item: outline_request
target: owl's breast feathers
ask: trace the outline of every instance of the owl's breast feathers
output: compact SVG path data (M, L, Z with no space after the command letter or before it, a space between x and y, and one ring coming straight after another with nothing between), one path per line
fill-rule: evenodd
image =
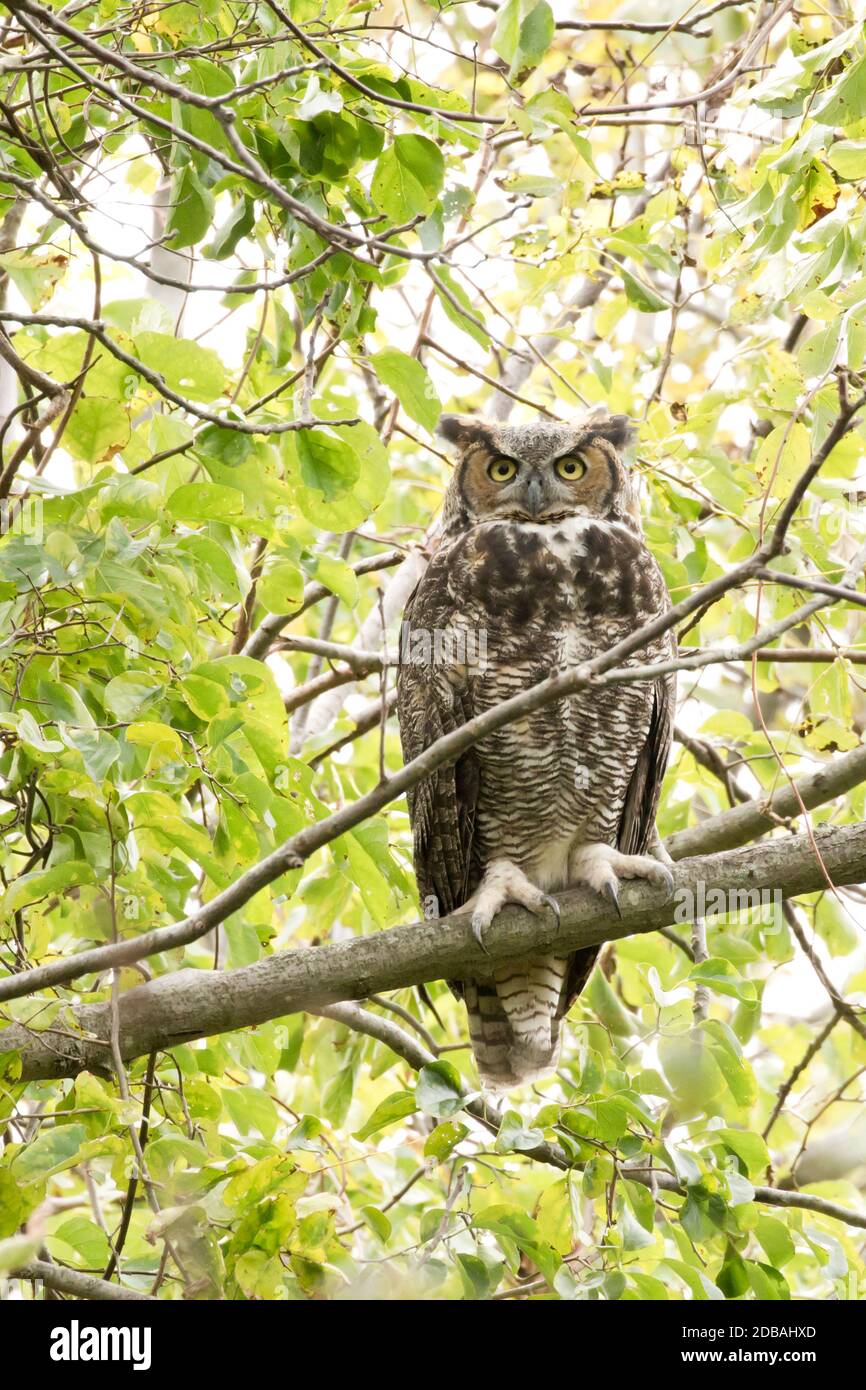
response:
M464 532L438 550L406 609L398 685L401 734L406 759L416 756L439 735L547 677L603 652L670 606L661 572L638 532L627 525L574 516L545 525L486 522ZM576 834L613 843L626 827L629 853L642 849L651 830L670 737L675 682L670 678L579 691L508 725L483 740L453 768L441 770L414 790L411 801L419 882L444 913L461 904L493 855L532 866L552 842L564 845ZM642 664L671 656L673 637L663 633L623 664ZM563 887L546 858L547 888Z
M657 564L638 533L626 525L576 516L543 525L487 522L463 534L435 557L431 570L419 586L414 622L427 597L445 585L434 604L443 616L448 609L462 622L488 623L490 635L515 643L529 636L559 634L564 626L593 634L593 648L601 651L670 606L665 586ZM672 649L669 639L661 643L665 651Z

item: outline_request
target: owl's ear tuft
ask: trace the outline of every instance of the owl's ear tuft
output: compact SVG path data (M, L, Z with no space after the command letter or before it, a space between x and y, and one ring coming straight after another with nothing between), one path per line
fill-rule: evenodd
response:
M471 415L449 414L443 414L438 422L437 433L440 437L463 448L469 443L488 436L489 428L487 422Z
M620 451L633 442L636 436L636 429L629 417L620 413L593 421L593 433L602 437Z

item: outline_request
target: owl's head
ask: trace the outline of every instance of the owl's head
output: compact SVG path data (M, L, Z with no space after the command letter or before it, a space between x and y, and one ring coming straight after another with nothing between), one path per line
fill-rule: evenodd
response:
M445 521L466 525L488 520L506 520L544 524L578 514L638 526L638 515L629 474L622 455L633 429L626 416L592 414L573 424L545 419L529 425L505 425L465 415L442 416L438 432L458 447L460 458L446 498Z

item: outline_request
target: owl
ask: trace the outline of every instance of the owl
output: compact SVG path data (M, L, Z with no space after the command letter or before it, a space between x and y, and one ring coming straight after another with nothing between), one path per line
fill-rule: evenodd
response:
M460 454L444 503L440 544L406 607L401 633L397 704L404 758L411 761L444 734L548 677L599 655L671 606L663 577L643 538L636 501L623 453L631 431L625 416L592 415L572 424L548 421L509 427L465 416L445 416L439 429ZM448 766L438 768L409 794L417 883L427 916L468 913L481 945L507 902L559 916L556 892L582 884L617 905L620 880L638 878L673 890L669 861L655 830L655 816L671 740L676 678L670 676L577 691L490 734ZM557 1064L561 1020L588 980L598 947L566 954L546 953L506 962L450 987L466 1001L471 1041L482 1083L503 1091L549 1072ZM672 658L675 639L663 633L622 664L643 665Z

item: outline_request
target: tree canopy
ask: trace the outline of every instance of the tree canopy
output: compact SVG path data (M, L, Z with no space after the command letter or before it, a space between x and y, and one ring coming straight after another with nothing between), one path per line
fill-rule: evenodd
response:
M546 1L102 0L65 5L6 0L0 42L0 1270L26 1298L37 1285L82 1298L707 1300L851 1297L863 1275L866 1031L862 888L866 875L866 592L866 41L857 3L667 0L646 18L627 0L572 7ZM676 866L676 897L629 885L618 918L583 891L563 896L561 943L606 942L589 986L572 1010L558 1073L497 1102L479 1091L462 1008L443 981L480 966L466 920L419 921L405 794L426 768L403 764L392 709L401 609L431 554L451 459L435 428L443 408L511 420L576 417L599 405L633 419L644 531L670 589L679 650L678 724L658 822ZM430 750L440 763L502 724L586 684L633 679L645 632L582 668L559 673ZM549 939L555 925L512 909L490 931L501 959Z

